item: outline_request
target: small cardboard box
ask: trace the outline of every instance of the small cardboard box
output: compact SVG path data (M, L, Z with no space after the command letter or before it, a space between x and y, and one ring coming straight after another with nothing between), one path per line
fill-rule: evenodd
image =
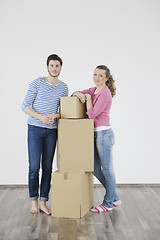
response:
M59 119L58 124L58 138L57 151L57 166L59 171L63 173L64 172L78 173L85 172L93 172L94 170L94 120L92 119Z
M86 114L86 103L82 103L78 98L79 97L61 97L60 100L61 116L61 118L88 118L88 116Z
M53 173L52 174L51 196L52 216L54 217L75 218L81 218L92 208L93 204L93 177L92 173L83 173L79 174L69 173L61 173L57 171Z

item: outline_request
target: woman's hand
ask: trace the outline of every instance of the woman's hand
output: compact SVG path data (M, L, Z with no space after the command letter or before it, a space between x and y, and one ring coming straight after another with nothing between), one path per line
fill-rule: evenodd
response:
M77 96L83 104L84 102L85 104L86 99L85 95L79 92L75 92L74 91L73 96Z
M84 94L85 96L86 101L91 100L91 95L89 94Z

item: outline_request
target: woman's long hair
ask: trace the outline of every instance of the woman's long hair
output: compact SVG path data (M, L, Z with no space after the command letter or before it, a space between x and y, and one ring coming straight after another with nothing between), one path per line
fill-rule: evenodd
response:
M113 98L116 94L116 88L114 84L115 81L110 73L110 71L107 66L103 65L100 65L95 68L101 69L106 71L106 76L108 79L106 82L106 84L108 87L111 93L112 97Z

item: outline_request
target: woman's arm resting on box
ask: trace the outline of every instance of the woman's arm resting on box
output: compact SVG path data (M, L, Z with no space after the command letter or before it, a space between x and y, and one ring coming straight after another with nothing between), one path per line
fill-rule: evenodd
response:
M85 94L82 93L77 91L73 93L72 96L77 96L80 100L82 103L86 102L87 111L89 111L87 110L93 106L92 102L91 95L87 93Z
M71 95L73 96L77 96L80 100L83 104L84 103L86 99L85 100L85 95L82 93L78 91L75 92Z

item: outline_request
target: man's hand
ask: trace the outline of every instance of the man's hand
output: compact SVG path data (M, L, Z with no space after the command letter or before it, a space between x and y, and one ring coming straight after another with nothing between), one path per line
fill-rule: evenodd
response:
M49 117L49 124L51 124L55 122L53 121L57 118L56 114L47 114L45 115L48 119Z
M52 114L43 114L45 115L37 113L35 110L30 107L30 108L27 109L26 112L28 115L37 119L38 119L46 125L50 125L51 124L55 122L53 121L57 118L60 118L60 113Z
M41 115L40 120L41 121L46 125L48 125L53 124L56 117L56 114L44 114L46 115Z
M50 120L49 117L48 117L45 115L41 115L39 119L40 121L46 125L49 125L50 124Z

